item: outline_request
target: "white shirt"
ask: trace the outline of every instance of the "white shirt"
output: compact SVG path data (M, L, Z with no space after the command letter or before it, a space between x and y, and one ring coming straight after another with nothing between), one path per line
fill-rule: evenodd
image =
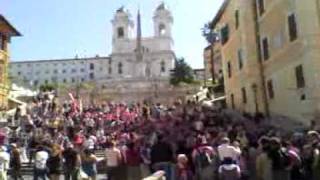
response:
M228 144L223 144L219 146L218 147L218 152L220 160L224 160L226 158L231 158L236 161L236 159L237 161L239 157L241 153L241 152L240 148L237 148Z
M105 155L107 166L108 167L115 167L119 166L120 162L119 162L121 158L121 153L119 149L117 148L107 148L105 151Z
M35 165L37 169L44 169L46 168L46 164L48 157L49 159L49 154L45 151L40 151L36 153L35 158Z
M223 169L230 171L236 169L237 173L240 174L241 173L240 168L239 166L234 164L229 164L231 165L221 165L218 170L218 171L220 174L223 173Z
M0 171L4 171L8 169L9 167L10 156L9 153L3 151L1 152L0 153Z
M95 142L94 141L92 138L88 138L86 141L85 139L84 146L86 149L94 149Z

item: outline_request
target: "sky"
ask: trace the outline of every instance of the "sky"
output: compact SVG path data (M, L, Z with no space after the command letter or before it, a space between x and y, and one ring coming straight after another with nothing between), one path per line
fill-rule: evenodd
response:
M23 35L22 37L13 38L10 45L11 60L14 61L58 59L61 58L72 58L78 55L78 57L106 56L110 55L112 48L112 28L111 21L116 10L123 5L129 10L135 19L137 11L140 8L142 16L142 32L143 36L152 36L153 32L153 26L152 19L153 13L158 4L163 1L157 0L0 0L0 13L4 15ZM174 18L173 32L174 48L177 57L184 57L189 64L194 68L199 68L203 67L203 49L208 45L201 34L201 29L206 22L212 20L221 5L223 0L164 0L171 11Z

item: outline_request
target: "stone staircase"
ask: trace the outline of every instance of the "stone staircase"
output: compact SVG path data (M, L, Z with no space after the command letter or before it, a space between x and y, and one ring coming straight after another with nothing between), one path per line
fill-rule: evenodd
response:
M98 174L97 179L103 180L106 179L106 168L104 160L103 162L104 156L104 150L97 150L96 149L95 154L100 162L99 162L97 166ZM33 171L34 163L23 162L21 168L21 175L23 176L25 180L32 180L33 175ZM164 172L163 171L159 171L145 178L142 179L144 180L165 180ZM12 174L11 173L9 169L8 175ZM60 179L62 178L63 180L63 176L61 176Z
M99 173L104 174L106 173L105 164L103 160L104 158L104 150L97 150L96 149L95 154L100 161L97 166L98 172ZM34 163L22 162L21 167L21 173L24 177L26 174L27 176L31 176L33 175L33 171ZM11 174L11 172L9 169L8 174Z

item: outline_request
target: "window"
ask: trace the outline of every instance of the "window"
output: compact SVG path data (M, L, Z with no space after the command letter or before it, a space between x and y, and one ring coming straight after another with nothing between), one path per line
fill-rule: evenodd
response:
M58 70L54 70L54 74L58 74Z
M85 72L85 69L83 68L80 69L81 72Z
M117 30L118 36L118 38L123 38L124 36L124 31L123 27L119 27Z
M71 78L71 82L74 83L75 82L75 78Z
M122 65L123 66L121 62L119 62L118 65L118 74L122 74L123 73L122 69Z
M166 28L164 24L160 24L159 27L159 35L165 35L166 31Z
M4 37L1 33L0 36L0 50L4 50L5 45L5 41L4 43L5 39Z
M81 78L81 82L84 82L85 80L85 78Z
M57 81L57 77L52 77L51 79L53 83L56 83Z
M71 71L72 73L76 73L78 71L76 69L72 69Z
M228 77L231 78L232 74L231 67L232 69L231 64L231 63L230 60L227 64Z
M297 30L296 18L294 14L292 14L288 16L288 25L289 35L290 41L292 41L296 40L298 35Z
M45 73L48 74L51 72L48 70L46 70Z
M258 7L260 16L262 16L265 11L265 7L264 0L256 0L258 1L258 5L257 3Z
M245 105L247 103L247 99L246 90L244 87L241 89L242 95L242 101Z
M243 53L242 49L239 49L238 52L238 59L239 69L241 70L243 67Z
M231 108L234 109L235 108L234 95L235 94L231 94L230 98L231 96Z
M271 99L275 98L274 97L274 91L273 84L272 80L268 80L267 83L267 89L270 100Z
M303 67L304 66L300 65L295 68L295 72L296 78L297 88L304 88L305 86L305 80L303 71Z
M229 38L229 27L230 26L226 25L221 29L221 42L223 46L228 40Z
M267 38L263 38L262 43L263 58L264 60L268 60L270 56L269 51L269 43Z
M90 63L90 70L94 70L94 64L92 63Z
M239 10L236 10L235 13L235 28L238 29L239 25Z
M67 79L63 79L63 83L67 83Z
M66 70L64 69L63 68L62 73L66 73Z
M94 78L94 73L90 73L89 76L92 81Z
M38 80L34 80L33 84L34 86L38 86L39 82Z
M165 62L163 60L161 63L161 72L165 72L166 70L165 66Z
M21 75L21 72L18 72L18 75Z
M111 74L112 74L112 68L110 66L108 69L108 73Z

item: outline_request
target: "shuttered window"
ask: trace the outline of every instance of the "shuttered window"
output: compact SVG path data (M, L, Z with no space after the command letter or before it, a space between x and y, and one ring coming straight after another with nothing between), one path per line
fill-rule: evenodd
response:
M229 27L230 26L226 25L221 29L221 42L223 46L229 39Z
M270 56L269 47L269 43L267 38L263 38L262 43L263 58L264 60L268 60Z
M264 0L257 0L258 2L257 6L258 4L258 7L260 16L264 14L265 10Z
M272 99L274 98L274 91L273 84L272 80L268 80L267 83L267 87L269 98Z
M295 70L296 78L297 88L304 88L305 86L305 80L303 71L303 67L304 66L300 65L296 67Z
M231 108L234 109L235 109L234 95L235 94L231 94L230 99L231 97Z
M292 14L288 16L288 23L289 37L290 41L293 41L297 39L298 35L297 31L297 27L296 18L294 14Z
M231 63L230 60L227 64L227 68L228 76L230 79L232 75L232 68L231 70L232 66L231 68Z
M247 102L247 98L246 89L244 87L241 89L242 95L242 101L245 105Z

